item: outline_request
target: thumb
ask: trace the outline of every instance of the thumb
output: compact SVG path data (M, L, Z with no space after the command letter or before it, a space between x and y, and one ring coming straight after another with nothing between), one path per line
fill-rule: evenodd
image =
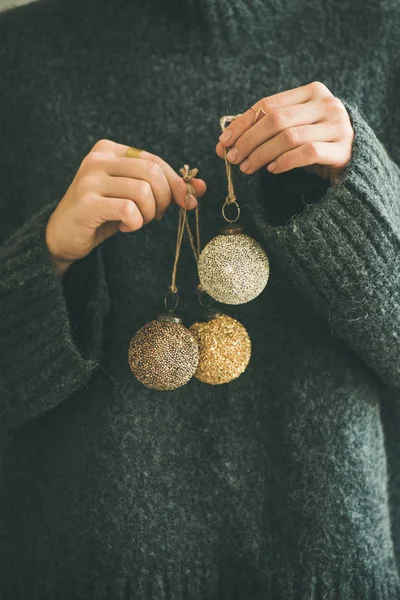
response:
M205 193L207 188L206 184L203 180L198 178L194 178L191 182L192 185L198 198L202 197Z

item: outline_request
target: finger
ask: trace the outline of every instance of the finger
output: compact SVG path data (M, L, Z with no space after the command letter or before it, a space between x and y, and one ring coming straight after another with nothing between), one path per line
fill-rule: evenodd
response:
M236 164L244 160L255 149L281 132L290 128L317 123L324 117L326 113L324 105L320 102L315 101L297 105L293 105L278 109L269 113L257 123L239 137L235 144L228 152L227 157L231 163Z
M283 153L310 142L322 141L326 142L337 141L340 139L340 132L335 124L328 122L287 128L271 139L257 147L240 165L240 171L250 174L265 166Z
M128 190L131 188L131 192L137 193L137 186L132 183L136 180L140 180L149 184L152 189L156 204L156 217L160 217L171 201L172 195L170 186L164 172L159 165L151 161L139 158L132 158L123 156L117 157L113 160L105 160L103 167L106 172L110 176L107 180L106 195L112 195L124 197L131 197ZM124 180L118 185L118 180Z
M138 159L121 157L115 160L108 160L104 162L103 168L106 169L109 175L115 178L122 178L143 179L151 184L156 199L157 211L156 217L161 217L173 198L179 206L185 207L187 189L187 185L179 175L175 172L171 188L172 177L169 182L167 176L160 165L145 159L140 158ZM206 185L204 181L195 177L191 182L195 191L197 198L203 196L206 190ZM194 197L193 201L189 201L187 208L192 209L198 204Z
M332 95L328 88L323 84L319 82L313 82L308 84L271 95L261 99L245 112L239 116L226 128L224 137L221 135L219 139L223 146L232 146L241 135L254 124L256 115L259 110L268 113L287 106L306 103L313 98L320 98L324 95Z
M195 192L195 196L191 195L188 199L187 207L186 202L187 184L183 182L179 184L184 186L185 192L185 198L180 206L185 207L190 210L194 209L198 204L197 198L199 198L203 196L207 188L206 184L203 180L195 178L191 180L191 184L193 187ZM161 216L166 212L164 211Z
M127 158L126 155L129 146L117 143L110 140L101 140L96 143L91 152L104 153L108 155L108 161L110 161L109 156L112 154L121 159L123 158L134 163L138 161L145 160L152 162L159 166L164 173L169 184L172 193L173 199L179 206L184 207L186 204L185 199L187 191L187 187L178 173L173 170L171 166L158 156L144 150L140 153L140 158ZM194 186L197 196L200 197L206 192L206 185L204 181L200 179L192 179L192 185ZM197 204L194 202L186 208L194 208ZM121 174L121 176L130 176L125 174Z
M122 145L108 139L102 139L97 141L91 149L89 154L94 152L97 153L103 153L103 152L115 155L122 155Z
M310 142L299 147L284 153L275 160L276 167L273 171L274 174L285 172L295 168L316 164L327 165L341 165L343 156L343 144L336 142Z
M153 162L159 166L163 171L167 179L171 189L173 199L178 206L183 207L187 206L185 200L187 192L187 186L180 175L173 170L171 166L158 156L143 150L139 160L148 160ZM193 202L186 207L190 209L196 207L196 202ZM205 188L200 185L200 191Z
M171 166L158 156L144 150L143 150L139 159L129 158L124 158L124 162L129 161L136 163L144 161L150 161L161 169L167 180L171 190L173 200L181 207L185 207L185 199L187 191L187 186L180 175L173 170ZM205 193L206 185L204 181L200 179L192 179L192 185L194 186L197 196L200 197ZM121 158L125 157L128 146L119 145L122 147L115 150L121 154ZM196 202L192 202L187 208L191 209L196 206Z
M166 178L164 174L158 166L147 161L143 161L142 164L133 165L128 170L133 176L109 176L105 178L102 191L105 196L127 198L136 201L146 220L152 218L160 218L170 203L172 196L170 188ZM118 170L122 173L123 169L120 163L114 172ZM148 189L149 185L151 189L151 195ZM152 206L146 204L149 200ZM137 163L142 162L138 159Z
M142 215L145 224L149 223L156 216L157 210L156 202L152 187L148 181L130 178L115 178L115 184L114 184L110 185L110 189L114 190L114 185L116 190L120 192L115 194L115 197L127 198L135 202Z
M196 193L197 198L201 198L205 193L207 189L207 186L203 179L195 178L191 181L192 186L193 186Z
M144 222L143 217L136 203L127 198L116 198L104 197L96 194L86 197L81 201L80 208L79 217L86 226L90 228L97 229L101 225L109 221L120 221L131 231L139 229L143 226Z
M165 174L170 186L173 198L176 204L182 208L186 207L187 184L184 181L181 176L173 170L171 166L159 157L148 152L142 152L140 159L144 158L153 161L161 167ZM195 190L198 197L201 197L204 193L206 189L206 185L204 181L199 179L193 179L191 182ZM192 209L197 205L197 201L195 199L188 203L187 208Z

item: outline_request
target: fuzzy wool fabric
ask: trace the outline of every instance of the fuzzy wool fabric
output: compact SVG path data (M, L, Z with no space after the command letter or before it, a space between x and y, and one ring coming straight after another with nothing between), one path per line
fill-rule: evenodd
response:
M0 600L395 600L400 598L400 112L400 6L396 0L255 0L146 0L45 0L0 14ZM226 194L225 164L215 153L221 115L241 113L260 98L314 81L321 81L346 105L355 133L352 157L336 186L300 168L275 176L264 169L248 177L233 168L235 188L247 230L265 247L271 262L271 277L262 295L246 305L221 307L247 327L253 346L249 368L235 382L211 387L194 379L177 391L159 392L145 388L131 374L127 359L128 342L137 329L161 312L172 269L178 213L172 205L164 217L133 233L118 233L84 259L75 262L61 281L54 272L45 243L45 225L90 149L101 138L148 149L179 169L185 162L198 169L209 188L200 205L203 243L212 238L223 223L220 210ZM178 275L181 314L187 326L197 319L196 270L189 244L185 239Z

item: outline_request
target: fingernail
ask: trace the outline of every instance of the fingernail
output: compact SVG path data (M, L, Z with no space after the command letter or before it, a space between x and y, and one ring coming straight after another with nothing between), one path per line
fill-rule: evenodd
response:
M276 168L276 161L274 161L270 163L267 167L267 169L271 172L273 172Z
M194 209L198 204L197 200L196 199L193 195L190 195L189 198L188 208L190 209Z
M248 171L250 165L249 160L246 159L240 166L240 170L243 172L247 172L247 169Z
M230 162L231 161L237 160L236 159L238 155L238 151L237 148L233 148L228 152L227 157L227 158Z
M232 132L230 130L226 130L224 133L223 132L219 138L219 141L224 144L230 140L232 136Z

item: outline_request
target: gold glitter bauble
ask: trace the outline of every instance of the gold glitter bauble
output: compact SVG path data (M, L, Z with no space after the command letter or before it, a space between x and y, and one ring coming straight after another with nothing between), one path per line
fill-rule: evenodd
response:
M201 381L213 385L227 383L239 377L246 369L251 356L251 342L245 327L238 321L226 315L221 315L208 321L202 322L196 322L191 326L190 330L198 342L200 353L199 363L194 376Z
M268 281L270 270L267 254L259 243L245 233L236 233L232 234L221 234L212 239L204 248L199 257L198 268L200 282L205 291L213 298L219 302L227 304L241 304L249 302L258 296L264 289Z
M135 377L147 387L158 390L173 390L186 384L193 376L197 368L199 357L199 350L196 340L187 328L177 318L175 321L163 320L161 316L158 320L154 320L146 324L137 331L130 342L128 354L129 365Z

